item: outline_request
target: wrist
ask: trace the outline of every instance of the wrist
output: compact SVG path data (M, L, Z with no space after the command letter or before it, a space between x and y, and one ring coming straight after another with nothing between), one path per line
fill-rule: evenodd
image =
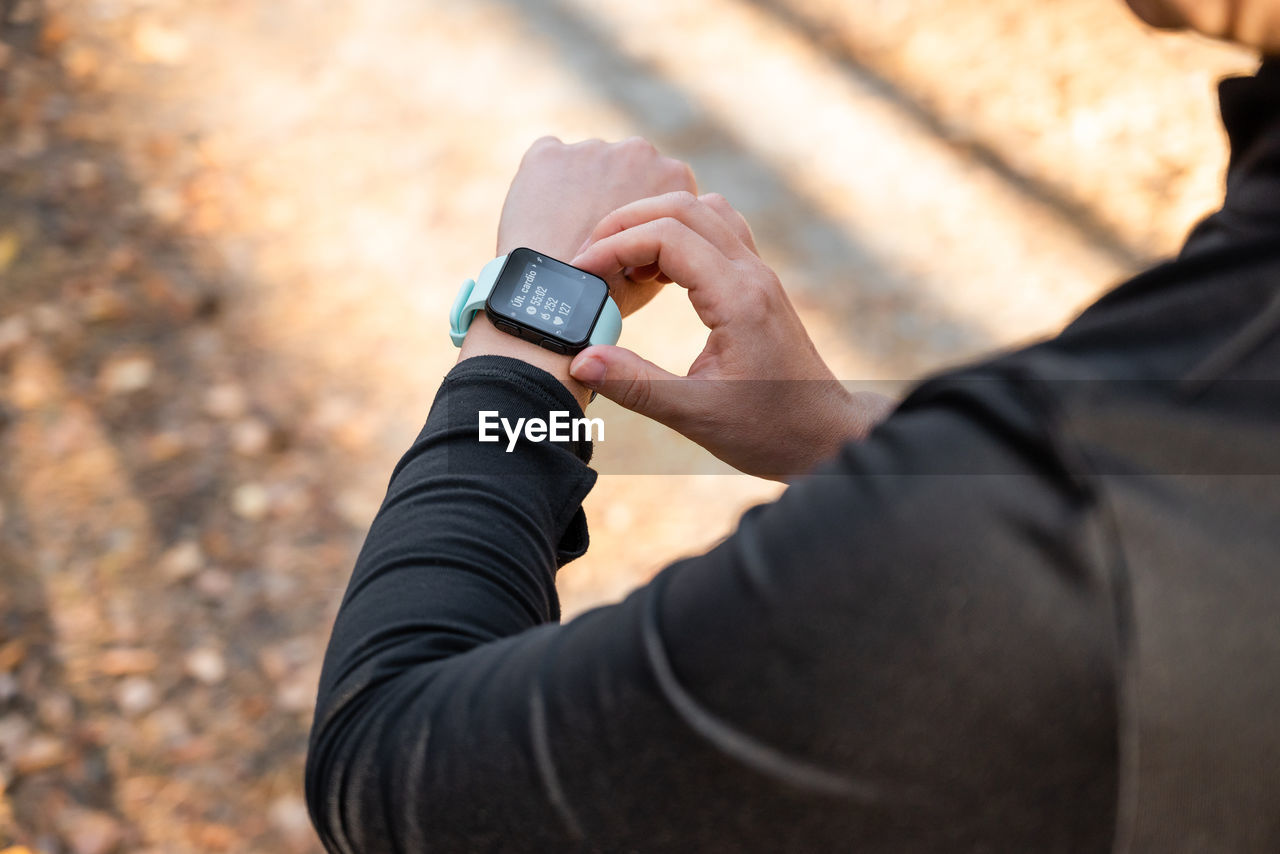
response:
M482 355L497 355L518 359L548 372L563 384L585 410L591 398L591 390L570 376L568 369L573 357L555 353L496 329L482 310L474 316L463 343L458 361Z
M897 401L889 396L873 392L859 391L850 393L848 410L849 438L857 440L865 439L875 428L892 414L897 405Z
M500 234L497 241L497 256L507 255L516 248L529 247L557 259L570 260L576 255L586 235L581 236L575 240L567 240L564 235L540 235L532 233L510 235Z
M802 474L812 471L822 462L834 455L847 443L864 441L876 426L892 412L895 403L886 396L869 392L850 392L833 380L830 393L822 396L816 404L806 407L797 407L797 411L810 413L799 423L804 425L797 430L805 439L796 446L804 449L792 474Z

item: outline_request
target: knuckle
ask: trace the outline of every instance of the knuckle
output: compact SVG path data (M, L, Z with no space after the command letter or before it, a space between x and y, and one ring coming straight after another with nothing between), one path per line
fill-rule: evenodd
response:
M628 409L642 411L648 408L651 396L650 384L638 375L634 375L621 381L622 386L619 392L619 402Z
M672 238L682 225L678 219L670 216L665 216L654 221L654 227L661 239L668 240Z
M679 170L676 177L693 191L696 192L697 184L696 176L691 165L681 162L679 166Z
M749 258L744 262L743 276L753 283L761 292L769 294L781 294L783 290L781 281L773 270L757 259Z
M698 199L692 192L685 190L680 190L670 193L669 198L675 208L680 211L686 212L696 207L698 203Z
M745 294L750 294L751 303L763 309L766 313L776 300L781 290L781 284L773 274L768 269L760 269L753 265L744 266L735 264L735 280L736 288Z
M715 211L736 232L741 230L741 226L745 224L745 220L723 195L716 192L703 196L705 203Z
M687 162L674 158L663 158L663 174L665 178L673 183L679 184L689 187L696 187L693 169Z
M642 136L634 135L621 141L620 145L625 148L629 148L638 152L650 154L656 153L657 149L650 141Z
M761 279L757 285L759 295L759 304L764 307L768 315L775 316L785 308L788 304L785 292L779 280L774 276L770 276Z

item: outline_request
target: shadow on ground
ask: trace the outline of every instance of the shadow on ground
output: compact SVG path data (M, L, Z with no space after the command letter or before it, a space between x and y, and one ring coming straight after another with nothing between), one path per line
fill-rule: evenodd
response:
M45 853L113 851L316 850L300 798L302 762L320 652L316 615L329 613L335 592L316 580L344 575L362 534L332 508L343 469L331 438L341 419L314 417L322 405L290 381L290 369L256 348L247 310L254 283L236 280L190 231L201 202L193 174L188 197L158 202L135 182L113 144L108 102L73 82L49 55L58 38L57 21L29 3L6 3L0 129L0 630L0 775L5 793L0 844L25 844ZM173 154L159 139L148 155L160 162ZM154 209L169 205L174 214L159 220Z

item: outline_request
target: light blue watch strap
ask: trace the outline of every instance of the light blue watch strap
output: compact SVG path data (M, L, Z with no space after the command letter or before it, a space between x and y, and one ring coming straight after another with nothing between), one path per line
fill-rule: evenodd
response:
M597 320L589 340L589 345L614 345L619 339L622 327L622 319L619 308L610 296L606 302Z
M476 312L483 308L508 257L504 255L491 260L483 267L477 279L467 279L460 288L450 312L450 337L455 347L461 347ZM621 335L622 319L618 305L608 296L589 338L589 345L615 344Z
M490 261L483 267L478 279L467 279L460 288L450 312L450 337L455 347L461 347L475 313L483 307L507 259L505 254Z

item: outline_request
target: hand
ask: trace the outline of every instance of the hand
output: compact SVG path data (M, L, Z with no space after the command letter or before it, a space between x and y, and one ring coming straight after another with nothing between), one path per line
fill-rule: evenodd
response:
M622 348L599 346L581 352L570 365L571 376L619 404L673 428L743 472L778 479L807 472L846 441L863 437L894 407L890 400L880 395L847 393L822 361L774 272L760 260L747 222L721 196L677 192L631 204L610 214L594 229L589 247L571 263L598 275L611 275L627 269L657 270L686 289L692 305L710 332L705 347L682 379Z
M498 228L497 252L500 256L523 245L560 259L570 259L581 247L595 225L610 212L635 200L674 190L693 190L696 186L691 169L683 162L659 155L653 145L638 137L611 144L596 139L568 146L551 136L536 140L525 155L508 192ZM480 355L502 355L517 358L542 368L560 379L585 409L591 391L568 375L569 359L496 330L481 311L474 316L458 361ZM655 270L637 270L639 282L631 283L620 269L609 276L610 291L624 316L643 306L660 288L664 280Z
M660 155L652 144L637 136L612 145L596 139L567 146L552 136L537 140L525 155L508 192L498 230L498 255L505 254L522 245L566 261L578 253L594 227L610 212L631 202L673 191L697 191L691 167L681 161ZM612 295L624 318L650 300L665 282L655 270L641 270L634 281L629 281L625 271L615 271L607 278Z

